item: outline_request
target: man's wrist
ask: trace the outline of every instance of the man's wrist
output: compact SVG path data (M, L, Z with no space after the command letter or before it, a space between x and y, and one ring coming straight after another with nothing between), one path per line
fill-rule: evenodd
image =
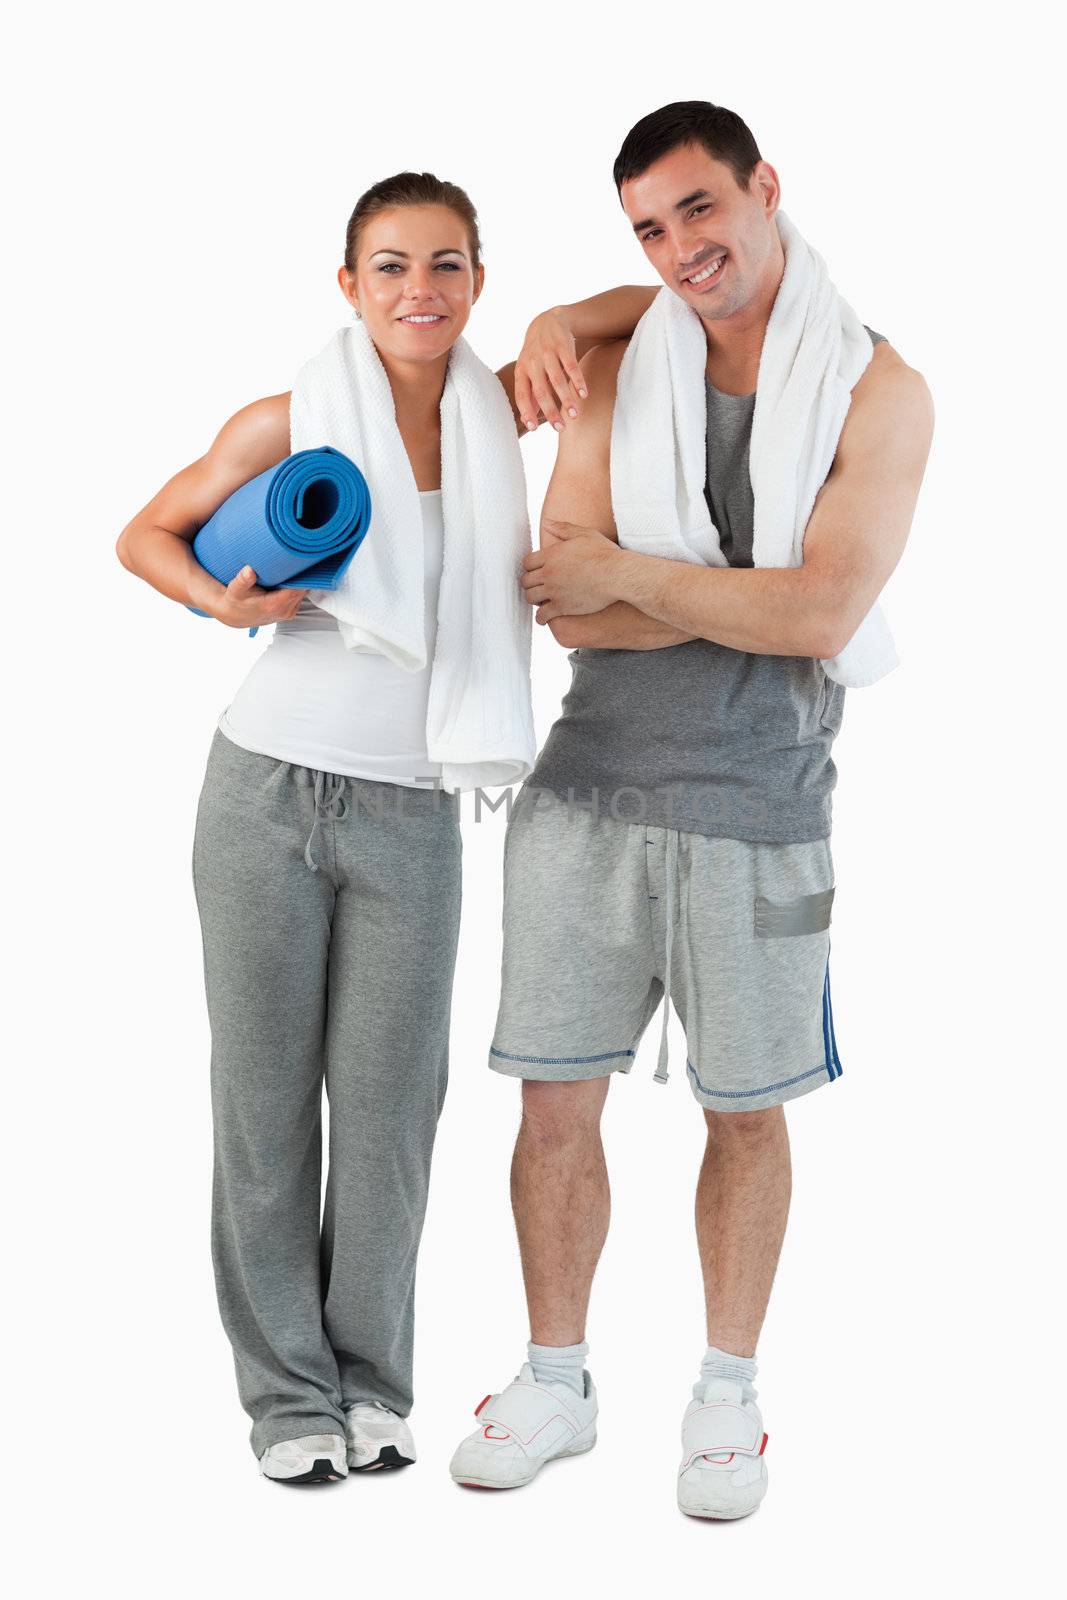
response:
M623 601L642 609L641 602L642 589L641 580L642 563L647 559L637 552L626 550L612 542L609 558L609 579L613 599Z

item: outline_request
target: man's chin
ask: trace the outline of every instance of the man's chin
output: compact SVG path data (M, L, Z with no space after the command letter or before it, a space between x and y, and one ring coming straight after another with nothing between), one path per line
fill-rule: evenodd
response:
M728 298L723 300L716 294L701 294L680 290L677 285L667 284L671 289L686 306L705 321L720 321L730 316L739 308Z

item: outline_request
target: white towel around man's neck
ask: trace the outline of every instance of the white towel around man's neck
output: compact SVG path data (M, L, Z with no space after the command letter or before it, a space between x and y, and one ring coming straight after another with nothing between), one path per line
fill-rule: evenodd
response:
M787 263L765 334L758 374L749 455L754 501L754 566L783 567L801 565L805 530L817 495L831 467L854 387L874 352L869 334L830 281L825 264L781 211L776 219ZM707 404L705 381L707 347L702 320L671 290L664 286L639 324L620 366L611 440L611 492L619 542L623 547L674 560L722 566L727 564L705 499ZM829 677L845 686L862 687L878 681L899 663L886 618L876 602L839 655L821 662Z
M448 792L520 782L532 769L536 753L530 683L531 609L521 594L522 558L531 548L525 481L513 415L500 382L461 338L451 349L440 409L444 552L427 717L428 760L442 766L441 784ZM406 671L426 666L423 531L419 492L398 427L390 383L367 328L361 322L339 329L322 351L300 369L292 390L290 414L292 451L330 444L358 464L371 489L372 515L369 532L336 591L309 590L309 599L337 618L346 647L382 653Z

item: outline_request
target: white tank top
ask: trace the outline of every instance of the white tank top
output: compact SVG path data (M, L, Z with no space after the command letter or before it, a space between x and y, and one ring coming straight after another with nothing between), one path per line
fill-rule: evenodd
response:
M380 654L346 649L335 619L305 598L293 620L276 624L273 639L255 663L217 724L226 737L248 750L316 770L415 787L432 787L432 777L441 775L441 764L428 761L426 746L426 715L437 628L437 608L443 560L443 521L441 491L420 491L424 546L426 666L422 671L408 672Z

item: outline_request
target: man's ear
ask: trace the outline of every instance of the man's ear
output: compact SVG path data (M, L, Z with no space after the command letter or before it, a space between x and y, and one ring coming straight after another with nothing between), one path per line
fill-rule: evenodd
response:
M773 218L780 206L781 188L777 172L770 163L760 160L754 169L750 183L754 185L761 199L767 219Z

